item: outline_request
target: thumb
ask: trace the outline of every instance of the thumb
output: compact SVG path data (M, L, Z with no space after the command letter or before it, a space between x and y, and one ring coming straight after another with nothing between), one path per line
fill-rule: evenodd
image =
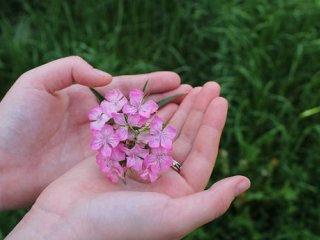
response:
M33 69L23 74L19 79L19 83L29 87L31 86L39 89L43 89L49 92L54 92L65 88L69 86L74 83L76 83L90 87L94 87L103 86L111 82L112 76L109 74L97 69L94 69L93 67L80 57L76 56L69 56L71 57L62 58L48 63Z
M213 185L210 189L187 196L182 198L174 199L168 210L168 214L171 224L169 225L175 227L174 232L182 236L203 225L217 218L225 213L236 196L246 191L250 186L250 180L242 176L234 176L219 181Z

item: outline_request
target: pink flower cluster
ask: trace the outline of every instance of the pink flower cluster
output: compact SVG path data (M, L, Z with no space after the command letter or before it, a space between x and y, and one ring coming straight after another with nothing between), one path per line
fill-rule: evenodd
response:
M172 165L173 159L171 155L172 149L172 143L176 133L176 129L164 123L162 119L155 114L159 107L153 100L146 100L143 92L137 89L130 91L128 100L119 89L114 89L106 93L105 98L99 105L91 110L89 114L90 124L93 136L91 148L98 151L96 161L101 171L113 182L117 182L121 179L124 179L127 171L132 170L139 175L142 179L154 182L159 176L161 172L167 169Z

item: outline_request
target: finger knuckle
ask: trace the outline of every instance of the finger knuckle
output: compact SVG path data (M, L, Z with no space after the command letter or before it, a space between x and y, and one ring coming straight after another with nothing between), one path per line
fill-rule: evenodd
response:
M76 63L86 63L86 62L82 57L77 55L75 55L67 57L71 62Z

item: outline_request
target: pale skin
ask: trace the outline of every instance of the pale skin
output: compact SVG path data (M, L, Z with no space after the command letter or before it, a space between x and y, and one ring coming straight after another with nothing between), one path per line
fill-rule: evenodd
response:
M21 76L2 101L0 107L0 136L0 208L12 208L26 206L39 197L29 212L8 237L8 239L50 239L179 239L196 228L222 215L229 207L234 198L249 188L251 182L243 176L235 176L221 180L208 189L204 190L211 175L214 166L221 134L225 123L227 112L227 101L219 96L219 86L213 82L209 82L202 87L192 89L187 85L180 85L180 79L176 74L168 72L158 72L142 75L114 77L111 82L111 75L98 73L89 65L78 57L69 57L39 67ZM177 93L187 93L186 97L166 106L158 113L176 127L179 133L174 143L174 158L183 164L180 174L171 169L161 175L160 179L154 183L147 184L131 178L117 184L110 183L98 169L95 163L95 153L88 147L90 143L90 133L87 116L88 111L97 104L95 98L86 86L95 87L102 92L117 87L127 94L129 89L136 87L141 89L147 79L149 79L148 89L153 99L158 100Z

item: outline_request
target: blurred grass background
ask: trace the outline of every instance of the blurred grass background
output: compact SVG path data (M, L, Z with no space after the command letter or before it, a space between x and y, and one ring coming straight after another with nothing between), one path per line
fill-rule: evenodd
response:
M250 0L246 1L234 0L225 1L213 0L185 1L132 1L98 0L76 1L37 0L23 1L0 1L0 95L1 99L19 75L29 69L60 57L78 54L95 66L116 75L141 73L158 70L171 70L179 73L184 81L194 86L203 84L209 80L216 80L222 87L222 93L230 102L229 115L222 141L218 162L211 182L230 175L241 174L248 176L252 182L251 190L237 199L228 213L219 219L191 233L186 239L320 239L320 197L319 193L320 159L320 114L316 112L320 105L320 0L292 0L284 1ZM4 236L15 226L26 210L0 212L0 238ZM314 114L300 114L315 107Z

